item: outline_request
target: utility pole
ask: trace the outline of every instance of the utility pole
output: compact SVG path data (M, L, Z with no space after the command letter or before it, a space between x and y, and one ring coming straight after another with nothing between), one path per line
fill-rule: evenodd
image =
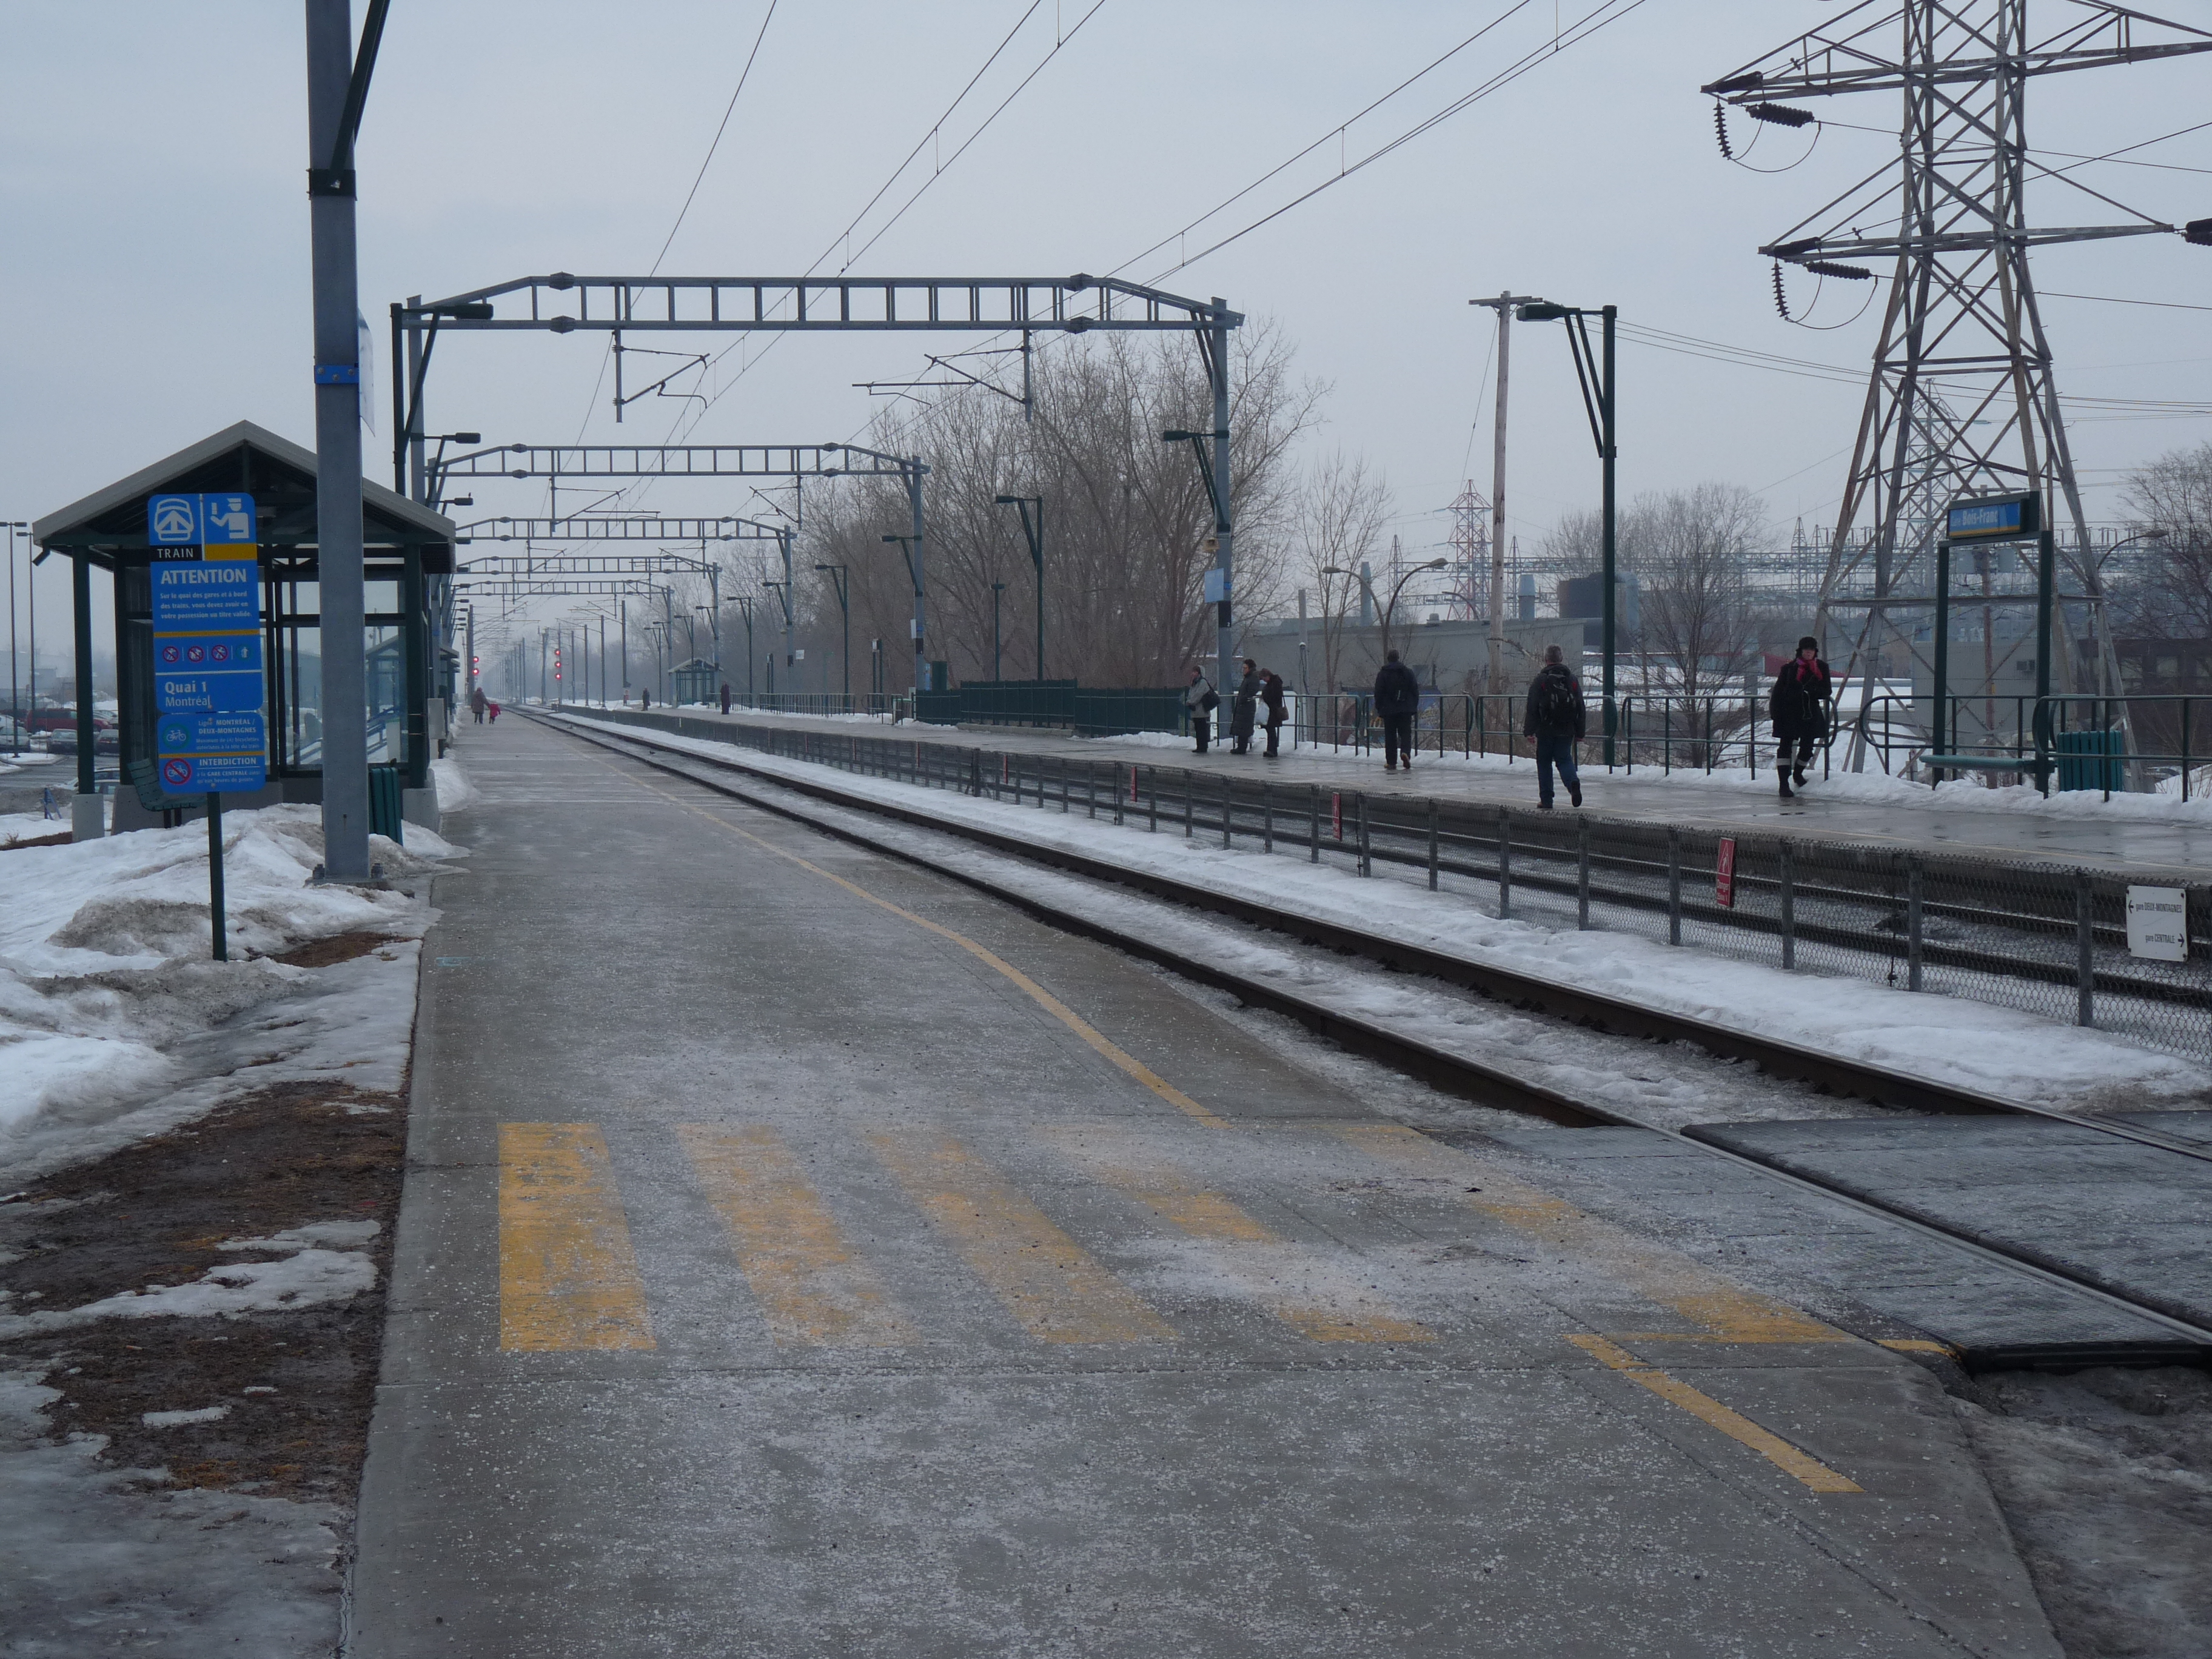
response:
M1493 485L1491 501L1490 567L1487 683L1491 694L1504 691L1503 622L1507 538L1505 531L1505 482L1510 324L1515 306L1528 302L1533 296L1516 296L1505 290L1494 299L1470 300L1470 305L1495 309L1498 322L1497 364L1493 445Z
M356 884L369 879L359 330L354 144L389 0L370 0L358 64L354 57L349 0L304 0L309 125L313 368L317 459L317 570L321 620L321 751L325 880Z

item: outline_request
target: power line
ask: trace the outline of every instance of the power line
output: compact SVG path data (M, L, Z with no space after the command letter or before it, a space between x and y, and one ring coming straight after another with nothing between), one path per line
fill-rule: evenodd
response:
M726 130L780 0L769 0L763 21L715 134L663 246L647 274L656 275L686 216Z

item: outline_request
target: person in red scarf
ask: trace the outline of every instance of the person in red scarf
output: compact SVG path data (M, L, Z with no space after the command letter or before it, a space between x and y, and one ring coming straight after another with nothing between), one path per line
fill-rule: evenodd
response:
M1816 744L1828 733L1832 690L1831 668L1819 655L1819 641L1810 635L1801 638L1796 657L1778 673L1770 695L1770 714L1777 744L1780 797L1792 799L1792 780L1802 787L1807 781L1805 768L1812 757Z

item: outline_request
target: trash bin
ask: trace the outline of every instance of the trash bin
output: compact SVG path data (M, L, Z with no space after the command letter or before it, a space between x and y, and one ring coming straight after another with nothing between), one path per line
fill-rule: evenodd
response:
M2060 791L2121 791L2124 787L2124 733L2118 730L2061 732L2056 738L2057 786Z
M397 763L374 764L368 767L369 829L372 834L383 836L404 845L403 787L400 767Z

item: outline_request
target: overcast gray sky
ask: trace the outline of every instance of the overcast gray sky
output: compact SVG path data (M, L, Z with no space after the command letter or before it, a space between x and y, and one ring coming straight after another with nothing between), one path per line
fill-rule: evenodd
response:
M783 274L842 265L849 226L855 274L991 275L1114 270L1145 281L1310 189L1549 43L1605 0L1231 3L1231 0L938 0L929 5L779 1L744 90L660 269L673 274ZM1334 386L1317 447L1357 450L1389 473L1409 545L1441 540L1443 507L1468 476L1488 489L1490 316L1466 301L1506 288L1596 307L1678 333L1857 369L1879 320L1823 301L1814 332L1781 321L1753 251L1894 150L1878 131L1765 132L1749 170L1723 161L1698 86L1839 9L1806 0L1611 0L1612 24L1162 284L1275 319L1297 343L1301 370ZM14 0L0 14L0 281L10 323L0 348L0 518L31 520L241 416L311 442L303 45L297 3ZM643 273L662 252L760 29L767 3L395 0L359 149L362 308L379 329L392 299L454 292L533 272ZM1761 490L1779 521L1826 522L1839 493L1863 388L1629 346L1620 366L1624 494L1717 477ZM600 387L604 335L450 338L431 382L433 428L479 428L489 441L661 441L676 405L640 405L617 430ZM909 374L926 341L860 336L744 345L718 368L695 441L812 441L856 435L878 406L850 382ZM2051 299L2045 312L2066 392L2145 398L2206 398L2212 312ZM1524 538L1595 499L1596 471L1558 326L1516 331L1510 507ZM2212 112L2211 57L2039 82L2029 109L2033 143L2094 155L2185 128ZM2212 307L2212 251L2162 237L2045 251L2035 261L2043 289ZM2212 216L2212 128L2080 175L2156 218ZM2094 515L2115 511L2111 485L2127 466L2212 433L2195 419L2099 419L2073 433ZM1830 101L1824 116L1893 128L1894 94ZM1492 32L1367 117L1349 118L1495 18ZM1317 140L1314 153L1181 239L1163 240ZM701 484L655 498L667 511L743 511ZM2044 192L2055 222L2083 223L2086 199ZM483 508L521 513L543 501L517 483ZM931 129L1004 40L1004 49L933 140ZM2173 15L2212 27L2212 6L2189 0ZM864 212L918 143L922 155ZM2039 0L2045 25L2075 9Z

